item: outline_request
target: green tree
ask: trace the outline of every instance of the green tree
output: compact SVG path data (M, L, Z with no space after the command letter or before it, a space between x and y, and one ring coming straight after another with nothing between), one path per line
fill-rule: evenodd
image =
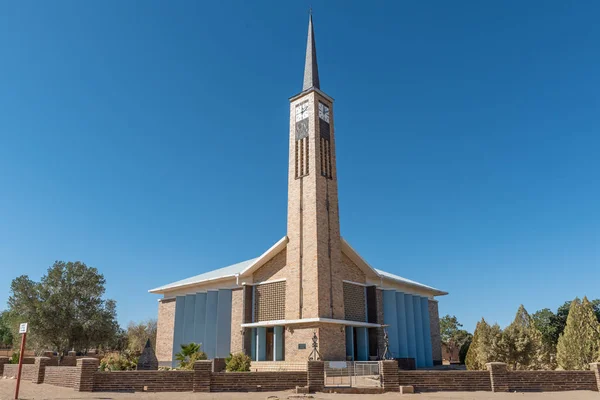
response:
M0 312L0 347L12 348L13 344L13 334L11 330L11 320L7 311Z
M195 361L207 359L207 355L201 351L201 345L194 343L187 344L181 344L181 351L175 355L175 359L179 361L179 368L189 370L193 369Z
M534 322L522 304L518 310L514 320L502 333L501 346L507 363L513 370L536 369L542 367L542 335L535 326Z
M593 305L585 296L582 302L577 298L571 303L564 331L559 338L557 348L557 360L560 367L565 370L584 370L589 368L589 364L598 360L600 351L600 326Z
M469 370L485 370L487 362L504 362L506 358L501 344L502 336L502 331L499 325L495 324L491 326L483 318L477 325L472 340L467 352L465 360L466 365Z
M130 322L127 328L127 336L128 344L127 348L134 353L138 354L142 352L147 340L150 339L153 348L156 348L157 326L157 319L150 319L139 323Z
M39 346L49 347L63 353L71 349L85 351L90 348L108 343L119 330L116 320L116 302L103 299L105 288L105 279L96 268L90 267L80 262L69 262L57 261L37 283L25 275L15 278L11 284L11 293L8 303L10 312L31 325L31 340Z
M445 345L450 357L450 361L457 361L451 359L455 351L461 348L462 345L469 340L473 336L465 330L461 329L462 324L460 324L455 316L446 315L440 319L440 326L441 342Z

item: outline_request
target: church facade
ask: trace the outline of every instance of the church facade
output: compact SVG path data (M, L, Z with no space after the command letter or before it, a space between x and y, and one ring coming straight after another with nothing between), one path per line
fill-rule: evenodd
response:
M163 296L159 301L158 315L157 356L161 364L170 366L181 345L192 342L201 343L209 358L226 357L231 353L244 352L255 361L306 361L311 353L313 335L317 335L320 360L367 360L384 357L384 328L388 334L390 355L395 358L414 358L417 367L429 367L442 361L437 297L447 292L371 267L340 234L336 156L334 100L320 89L312 15L309 22L303 86L302 91L290 99L287 234L256 258L159 287L149 291Z

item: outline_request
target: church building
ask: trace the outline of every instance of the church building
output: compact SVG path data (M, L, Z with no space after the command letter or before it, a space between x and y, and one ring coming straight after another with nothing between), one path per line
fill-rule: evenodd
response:
M227 357L231 353L245 352L255 361L271 361L304 362L311 356L313 335L317 335L319 359L331 361L354 360L359 361L384 358L384 329L389 339L389 355L394 358L414 358L417 367L429 367L442 361L437 296L447 295L444 291L374 268L340 235L338 196L334 99L321 90L312 17L309 21L303 85L302 91L290 98L287 233L265 251L257 251L258 257L162 286L149 291L164 296L159 300L156 354L161 365L171 365L182 344L193 342L202 344L202 350L211 358Z

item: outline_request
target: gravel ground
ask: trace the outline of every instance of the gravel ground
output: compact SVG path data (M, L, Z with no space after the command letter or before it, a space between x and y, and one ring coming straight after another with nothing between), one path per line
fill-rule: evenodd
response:
M296 395L290 392L258 393L212 393L208 394L194 393L124 393L102 392L85 393L75 392L71 389L42 384L38 385L27 382L22 382L20 390L20 399L34 400L49 399L57 400L80 399L90 399L105 400L120 399L187 400L195 399L200 400L214 399L219 400L231 399L258 400L278 400L291 400L302 399L303 395ZM537 393L501 393L479 392L444 392L408 395L401 395L397 393L389 393L378 395L318 394L310 395L314 399L358 400L368 397L386 400L394 398L400 399L425 400L439 400L444 399L467 400L547 400L555 399L574 400L599 400L600 396L599 392L583 391L571 392ZM0 400L10 400L14 398L15 380L0 379Z

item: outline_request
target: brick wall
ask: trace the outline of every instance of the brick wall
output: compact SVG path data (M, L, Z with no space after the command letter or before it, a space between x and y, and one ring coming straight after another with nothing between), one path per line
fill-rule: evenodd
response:
M255 290L254 318L255 322L262 321L282 320L285 319L285 301L286 281L278 281L280 282L268 283L255 286L254 290Z
M267 262L261 267L253 273L253 282L263 282L268 280L272 280L284 278L287 278L287 272L285 268L287 260L287 254L285 249L284 249Z
M307 372L294 371L296 372L261 372L219 373L211 373L211 392L237 392L260 391L280 391L293 389L297 386L305 386L307 383Z
M366 312L365 307L366 303L365 296L365 286L353 284L347 282L343 282L343 292L344 302L345 318L346 320L355 321L366 322Z
M491 391L490 373L486 371L399 371L399 383L401 386L412 385L419 392L442 391Z
M173 342L175 313L175 306L176 302L174 297L173 299L164 299L159 302L158 309L156 355L160 364L165 364L171 361L173 357Z
M23 364L21 378L25 380L33 380L37 369L34 364ZM18 369L18 364L5 364L4 369L3 376L12 377L16 377Z
M432 358L434 362L434 365L441 365L443 360L442 355L441 340L439 320L438 301L429 299L428 305L430 320L430 330L431 334L432 354Z
M243 296L244 292L242 288L232 290L232 302L231 325L231 331L230 352L234 354L242 352L243 348L243 340L241 324L243 323Z
M184 392L193 390L193 385L194 371L114 371L112 372L96 372L94 376L94 391L143 391L146 386L148 392Z
M58 386L64 387L73 388L77 375L78 367L65 367L63 366L59 367L47 366L45 369L45 377L43 383Z

